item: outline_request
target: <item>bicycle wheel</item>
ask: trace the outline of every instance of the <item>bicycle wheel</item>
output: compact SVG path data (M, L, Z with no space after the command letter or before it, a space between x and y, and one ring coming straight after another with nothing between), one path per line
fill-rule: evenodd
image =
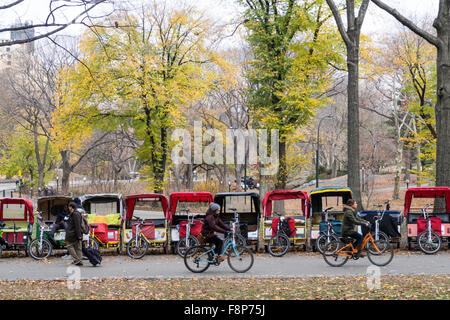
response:
M127 245L126 251L128 256L134 259L139 259L141 258L147 253L148 249L148 243L143 237L139 237L137 243L135 237L129 241Z
M254 262L254 258L252 253L250 249L246 247L241 247L242 251L237 248L229 250L228 253L227 261L231 269L236 272L240 273L244 273L248 271L252 266Z
M382 247L380 246L384 243L390 243L390 238L383 232L379 231L378 234L378 240L384 240L385 242L379 244L376 249L373 246L371 241L370 240L367 244L367 250L371 252L370 253L374 254L378 254L377 248L379 250L383 250L383 251L388 247ZM373 238L376 242L375 235L373 235Z
M211 263L209 262L213 260L211 252L212 253L211 249L208 249L203 246L192 246L186 250L184 257L184 262L186 267L192 272L196 273L200 273L206 271L209 267Z
M339 241L332 241L327 244L322 254L323 257L326 263L333 267L339 267L344 265L348 260L351 254L351 248L349 245L348 250L340 250L344 248L343 244L338 240Z
M268 250L271 255L276 257L280 257L286 254L288 250L290 245L290 241L288 237L287 236L283 234L272 236L268 243Z
M199 244L197 238L191 235L190 234L189 239L185 236L183 237L177 242L176 249L177 254L181 257L184 257L186 251L189 247L198 246Z
M326 235L327 234L322 234L317 238L316 243L317 248L321 254L322 253L323 253L325 249L328 244L329 243L333 241L339 242L339 238L334 234Z
M50 242L46 239L42 239L41 243L40 239L36 239L32 241L31 242L28 247L28 252L31 257L37 260L45 259L46 258L50 256L52 251L52 246Z
M239 234L235 234L235 246L240 254L243 251L246 246L246 242L245 238L241 235ZM228 246L226 250L226 254L228 254L233 248L232 246ZM223 243L226 244L228 240L231 236L230 236L226 238L225 239Z
M393 247L391 243L385 240L380 238L379 240L375 240L371 245L371 250L368 250L367 256L371 263L378 266L384 266L388 264L392 261L394 255L394 251Z
M434 254L438 252L440 250L442 243L441 239L439 235L433 231L426 231L428 230L421 232L419 236L417 241L420 249L425 253L428 254Z

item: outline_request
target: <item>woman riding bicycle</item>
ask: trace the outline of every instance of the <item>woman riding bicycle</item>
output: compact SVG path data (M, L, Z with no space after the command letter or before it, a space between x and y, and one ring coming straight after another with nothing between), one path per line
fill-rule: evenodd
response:
M344 212L342 228L342 237L350 237L356 240L357 257L364 257L361 252L362 250L362 246L363 236L359 233L355 231L355 225L364 225L369 226L369 222L361 218L356 215L357 202L353 199L349 199L344 207Z
M219 217L220 206L215 203L211 203L206 213L206 216L202 228L201 232L207 242L215 244L215 250L218 254L218 261L221 262L226 258L222 254L223 241L214 233L216 232L225 233L231 230Z

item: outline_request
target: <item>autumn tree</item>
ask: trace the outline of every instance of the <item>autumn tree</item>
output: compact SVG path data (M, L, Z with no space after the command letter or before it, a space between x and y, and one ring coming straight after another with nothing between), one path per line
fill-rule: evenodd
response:
M328 62L339 60L340 49L334 30L329 23L331 15L322 1L297 1L293 0L275 1L260 1L247 0L239 2L245 7L245 25L248 31L247 39L250 45L253 58L250 62L250 67L247 76L249 82L248 99L250 114L253 118L253 126L262 128L279 130L279 165L275 180L275 189L286 189L288 175L287 155L288 138L297 128L303 126L311 120L316 110L326 102L325 91L329 84L330 76L328 72Z
M96 129L107 131L114 130L121 124L125 130L130 129L140 143L135 151L142 168L142 172L157 193L162 191L170 152L170 132L175 126L184 124L181 108L200 98L214 86L220 85L220 80L209 66L215 63L220 63L220 59L210 47L217 33L212 22L191 7L179 6L174 9L168 9L167 4L154 1L150 6L143 6L139 13L124 12L106 20L103 25L96 28L95 33L88 31L82 38L80 63L65 72L62 77L61 95L62 103L54 115L61 144L69 144L80 143Z
M436 47L436 76L437 80L436 89L436 102L434 107L435 111L436 127L436 186L450 186L450 132L449 128L450 124L450 67L450 52L448 49L450 46L450 0L439 0L439 7L438 14L433 24L437 34L430 33L426 30L406 17L394 8L379 0L371 0L374 4L394 17L400 23L424 39L432 45Z

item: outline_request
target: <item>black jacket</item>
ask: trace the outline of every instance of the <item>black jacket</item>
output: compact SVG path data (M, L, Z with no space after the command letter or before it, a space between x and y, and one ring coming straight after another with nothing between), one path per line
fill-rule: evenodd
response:
M67 216L66 229L66 235L65 240L68 242L75 242L81 240L83 235L81 229L81 219L82 219L80 211L77 209L72 212Z

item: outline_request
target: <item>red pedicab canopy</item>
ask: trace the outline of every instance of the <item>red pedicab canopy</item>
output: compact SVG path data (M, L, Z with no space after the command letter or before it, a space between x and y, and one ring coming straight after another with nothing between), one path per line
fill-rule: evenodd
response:
M162 206L165 218L167 219L168 218L169 208L169 202L167 197L161 194L136 194L134 195L130 195L125 197L126 209L126 220L128 220L132 219L136 202L136 201L140 200L149 199L155 199L161 201Z
M27 221L31 224L35 223L34 222L33 207L33 203L31 200L23 198L1 198L0 201L0 220L5 221ZM4 211L3 209L5 205L10 205L8 204L13 204L24 205L24 214L23 218L5 218L4 215Z
M307 208L308 198L307 192L302 191L298 190L272 190L274 191L267 192L264 197L262 201L263 213L263 217L270 217L272 208L272 201L275 200L301 199L303 199L302 204L302 210L305 217L308 217L308 212Z
M414 198L444 198L446 202L446 213L450 213L450 187L411 187L413 188L408 188L405 194L404 211L404 216L406 216L409 212L413 197Z
M180 202L207 202L209 203L213 202L213 198L211 193L209 192L177 192L170 194L170 203L169 216L168 221L172 221L172 218L176 211L177 203Z

